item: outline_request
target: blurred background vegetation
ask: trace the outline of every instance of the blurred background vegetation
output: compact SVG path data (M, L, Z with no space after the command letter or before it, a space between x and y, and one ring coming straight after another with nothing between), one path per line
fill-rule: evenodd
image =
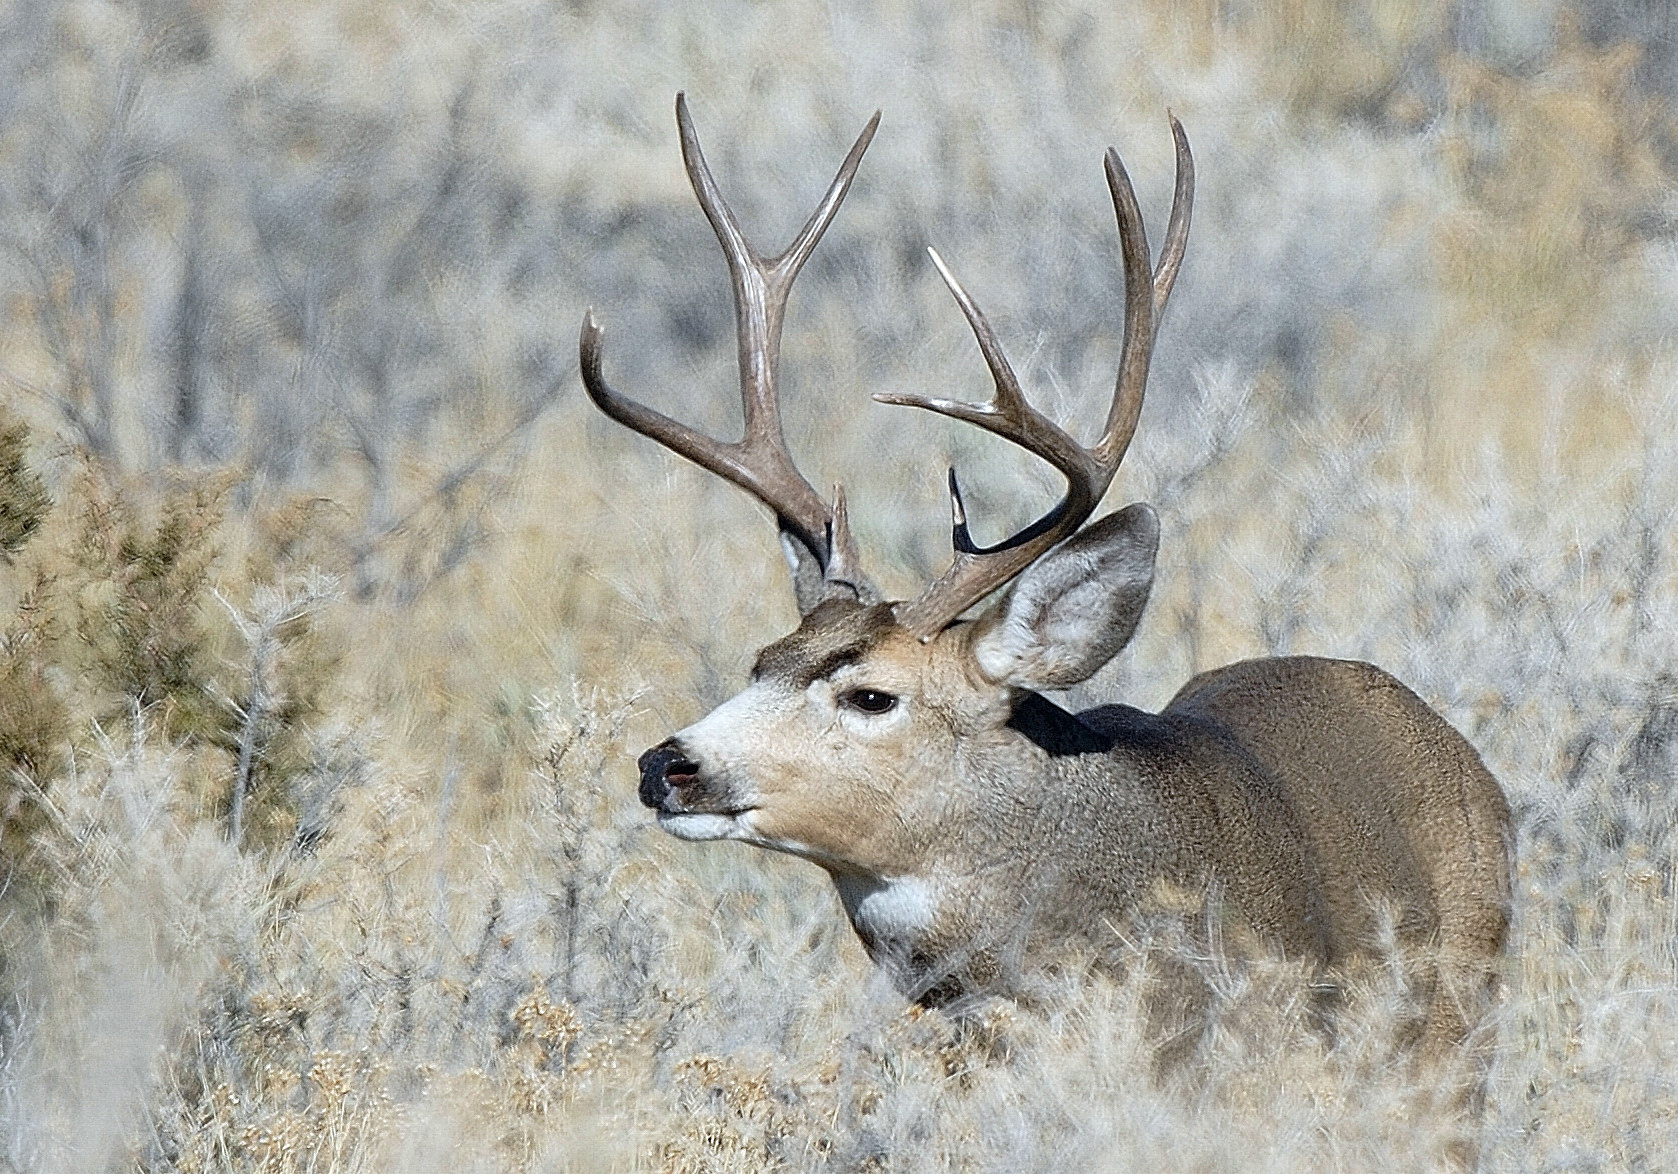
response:
M601 419L582 400L573 350L584 307L597 307L616 386L717 433L739 427L726 273L682 172L670 102L686 89L713 167L753 239L773 249L793 234L871 111L885 118L850 198L798 284L783 346L789 434L813 483L845 482L871 569L893 594L909 594L947 558L942 469L960 464L983 538L1034 517L1059 490L1050 474L987 436L868 401L874 389L983 396L984 367L923 252L936 244L996 324L1037 403L1092 432L1117 363L1121 281L1100 152L1121 149L1157 236L1171 189L1168 107L1192 138L1200 181L1185 272L1160 334L1149 403L1114 500L1151 499L1165 519L1159 586L1136 644L1086 695L1158 706L1193 672L1242 656L1295 651L1371 658L1394 670L1475 740L1520 812L1523 871L1510 997L1496 1027L1487 1162L1492 1169L1641 1169L1678 1150L1675 602L1678 12L1650 0L1196 0L1186 3L477 3L0 0L0 1170L1422 1168L1450 1139L1376 1047L1383 1003L1371 996L1368 1038L1325 1059L1257 975L1227 976L1228 1013L1192 1094L1152 1086L1130 987L1077 987L1035 1020L1004 1008L982 1029L909 1014L870 974L815 870L723 847L671 850L634 809L630 756L738 688L753 650L795 619L770 525L744 498Z

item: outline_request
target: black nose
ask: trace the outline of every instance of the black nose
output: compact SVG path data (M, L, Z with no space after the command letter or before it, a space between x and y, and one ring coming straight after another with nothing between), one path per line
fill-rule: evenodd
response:
M641 803L650 808L660 808L673 788L691 782L699 773L700 768L683 753L673 741L667 741L644 752L638 760L640 773L639 796Z

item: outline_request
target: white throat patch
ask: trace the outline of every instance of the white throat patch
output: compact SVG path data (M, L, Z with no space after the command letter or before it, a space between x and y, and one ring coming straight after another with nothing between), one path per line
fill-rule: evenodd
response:
M881 946L894 945L911 946L930 929L937 913L937 901L932 885L917 877L867 878L838 873L834 879L842 902L855 927L868 939Z

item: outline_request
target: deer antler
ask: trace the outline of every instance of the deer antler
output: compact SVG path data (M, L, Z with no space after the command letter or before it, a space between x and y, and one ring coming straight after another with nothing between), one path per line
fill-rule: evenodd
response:
M773 259L762 258L745 237L706 164L683 94L677 93L676 111L685 165L696 196L719 240L731 275L736 314L744 434L740 442L722 442L611 390L601 372L602 331L590 310L585 314L579 346L581 373L590 399L610 418L650 438L752 494L775 514L779 528L816 559L823 571L824 592L800 591L800 610L809 611L826 591L848 590L853 597L871 596L848 525L841 491L830 507L795 467L781 427L776 381L783 317L791 286L840 206L881 118L876 111L854 144L817 208L787 250Z
M973 544L954 468L949 473L955 555L951 567L914 600L897 606L896 619L926 641L981 598L1014 578L1045 552L1077 531L1092 514L1112 482L1133 435L1141 409L1156 326L1177 276L1186 243L1193 197L1194 169L1186 134L1174 115L1169 119L1175 145L1176 183L1165 243L1158 266L1150 272L1150 254L1140 209L1124 166L1115 150L1106 152L1105 169L1118 223L1126 292L1124 330L1119 374L1103 433L1094 446L1087 449L1029 404L990 324L935 251L931 258L967 319L996 384L992 403L981 405L910 394L875 394L879 402L918 407L970 423L1004 438L1047 461L1067 478L1067 494L1048 513L1006 540L984 549Z

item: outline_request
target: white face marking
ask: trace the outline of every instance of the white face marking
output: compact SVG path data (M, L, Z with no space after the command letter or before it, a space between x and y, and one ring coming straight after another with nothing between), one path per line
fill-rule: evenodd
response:
M770 841L757 832L750 819L761 797L748 766L754 755L754 745L798 699L783 688L760 682L751 685L675 736L686 752L704 764L705 771L731 807L739 807L733 813L713 812L659 813L659 827L677 837L688 841L735 840L785 851L797 851Z
M786 710L789 700L787 691L764 682L752 684L696 722L675 735L675 739L711 771L729 773L742 748L750 745L756 736Z

